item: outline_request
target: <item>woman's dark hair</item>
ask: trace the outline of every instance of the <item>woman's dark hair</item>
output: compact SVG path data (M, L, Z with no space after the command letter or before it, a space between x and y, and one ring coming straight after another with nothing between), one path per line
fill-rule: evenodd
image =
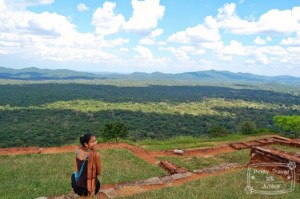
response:
M89 142L92 136L96 136L94 134L90 133L85 133L87 134L83 134L80 138L80 142L82 146L86 146L83 144L88 143L89 143Z

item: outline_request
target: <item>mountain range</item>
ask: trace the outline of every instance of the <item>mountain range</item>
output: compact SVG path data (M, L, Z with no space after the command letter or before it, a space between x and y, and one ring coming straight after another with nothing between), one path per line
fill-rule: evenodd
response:
M33 67L30 68L16 69L0 67L0 79L21 80L70 80L83 79L87 80L120 79L145 80L170 80L201 81L234 82L238 81L257 82L268 82L287 83L300 84L300 77L288 76L268 76L256 75L248 73L237 73L226 71L206 70L208 71L189 72L172 74L166 73L156 72L150 73L136 72L129 74L107 73L100 73L80 72L71 70L63 69L58 69L54 70L48 69L41 69Z

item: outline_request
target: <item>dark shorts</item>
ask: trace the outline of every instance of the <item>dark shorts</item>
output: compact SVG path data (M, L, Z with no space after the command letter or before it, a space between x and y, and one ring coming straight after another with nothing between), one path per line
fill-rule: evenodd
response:
M73 187L74 192L80 196L88 196L88 192L87 187L81 187L76 185L75 176L76 175L72 174L71 179L72 189ZM96 180L96 187L95 194L97 194L99 192L100 188L100 182L97 178Z

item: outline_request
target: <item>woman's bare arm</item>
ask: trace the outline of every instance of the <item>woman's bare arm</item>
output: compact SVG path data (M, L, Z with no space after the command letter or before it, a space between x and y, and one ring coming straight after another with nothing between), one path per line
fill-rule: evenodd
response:
M78 172L77 161L76 162L77 153L76 151L74 161L74 168L76 172Z

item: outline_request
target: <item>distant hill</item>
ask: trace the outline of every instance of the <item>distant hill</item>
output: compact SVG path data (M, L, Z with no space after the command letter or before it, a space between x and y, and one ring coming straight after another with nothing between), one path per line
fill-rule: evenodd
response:
M47 69L41 69L33 67L29 68L19 69L15 69L0 67L0 79L4 79L23 80L62 80L83 79L97 79L101 78L100 76L95 74L84 72L79 72L70 70L62 69L53 70Z
M256 75L248 73L235 73L227 71L208 70L208 71L189 72L173 74L169 74L157 72L151 73L144 73L138 72L127 75L127 77L127 78L145 80L181 80L200 81L211 82L209 81L218 82L262 82L283 83L296 84L300 84L300 77L286 76L268 76ZM126 75L123 75L124 78Z
M264 82L285 83L300 84L300 77L286 76L269 76L255 75L248 73L235 73L227 71L219 71L213 70L172 74L158 72L150 73L136 72L129 74L105 73L94 73L71 71L73 70L59 69L55 70L34 68L35 67L20 69L15 69L0 67L0 79L27 80L67 80L84 79L88 80L99 79L121 79L144 80L168 80L201 81L228 82Z

